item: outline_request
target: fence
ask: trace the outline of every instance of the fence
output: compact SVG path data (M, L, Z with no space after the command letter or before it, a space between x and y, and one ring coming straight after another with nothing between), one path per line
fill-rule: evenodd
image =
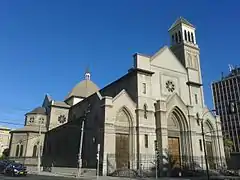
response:
M197 176L201 174L205 174L206 165L205 160L203 156L193 156L195 157L187 156L173 156L169 154L162 156L148 155L140 154L139 160L137 160L136 155L132 155L130 158L127 154L120 157L116 154L108 154L107 159L107 175L110 176L134 177L138 176L143 177L152 177L156 176L156 172L158 177L163 176L165 177L170 176ZM208 157L208 168L212 173L216 170L222 167L221 157Z

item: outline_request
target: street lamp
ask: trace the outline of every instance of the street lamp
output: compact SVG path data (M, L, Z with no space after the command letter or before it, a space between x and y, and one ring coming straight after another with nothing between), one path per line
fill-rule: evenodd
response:
M39 118L38 123L39 127L39 131L38 144L38 166L37 164L38 170L38 174L42 173L41 172L41 148L42 144L41 137L42 131L42 127L44 120L43 118Z
M88 104L88 106L84 113L84 115L82 119L81 133L80 138L79 152L78 161L79 165L78 168L78 172L77 177L79 178L81 174L82 164L82 152L83 142L84 128L85 122L87 118L87 116L90 112L90 104Z
M205 119L203 119L206 114L210 112L216 112L216 110L210 110L206 111L204 114L203 112L201 123L201 128L203 141L204 151L206 166L207 176L209 180L209 174L208 163L206 151L205 140L205 136L203 126L203 120ZM222 167L222 162L221 151L219 139L218 128L217 121L216 124L216 129L218 141L219 152L220 158L220 163ZM196 115L197 117L197 121L199 125L200 116L199 118L199 113L197 113Z
M208 162L206 150L205 139L203 124L203 120L205 119L203 119L206 114L210 112L211 112L215 111L213 110L209 111L206 111L202 116L202 118L200 122L201 124L201 129L203 141L204 154L205 158L206 170L207 174L207 178L208 180L210 179L209 174ZM196 115L197 117L197 121L199 125L200 116L199 118L199 113L197 113Z

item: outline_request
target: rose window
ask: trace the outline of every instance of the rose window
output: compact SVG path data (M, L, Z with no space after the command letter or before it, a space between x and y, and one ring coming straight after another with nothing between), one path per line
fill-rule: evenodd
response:
M166 83L166 87L169 92L173 92L175 90L175 86L173 82L171 81L167 81Z
M66 117L64 115L60 115L58 118L58 120L61 124L62 123L66 122Z

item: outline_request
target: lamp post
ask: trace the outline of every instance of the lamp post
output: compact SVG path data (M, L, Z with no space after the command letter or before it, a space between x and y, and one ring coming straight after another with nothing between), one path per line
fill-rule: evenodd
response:
M219 151L220 161L220 165L222 168L222 159L221 152L220 143L218 129L218 125L216 121L216 126L217 138ZM214 111L216 111L215 109Z
M206 114L210 112L216 112L216 110L210 110L206 111L205 113L203 113L201 121L201 127L203 142L204 152L205 158L206 168L208 180L209 180L209 175L208 162L206 150L205 141L205 137L203 125L203 120L205 119L203 119ZM222 166L221 151L219 139L218 128L217 122L216 121L216 130L218 142L219 151L220 159L220 163ZM196 114L197 117L198 123L200 119L199 114L199 113Z
M90 112L90 103L87 108L87 110L85 110L84 115L82 121L81 131L80 138L79 152L78 159L78 164L79 162L78 166L78 170L77 177L79 178L81 174L82 164L82 154L83 140L84 130L85 122L87 118L87 116Z
M204 131L203 124L203 118L202 116L201 125L201 129L203 141L204 152L205 160L206 167L207 177L208 180L210 179L209 175L208 162L206 150L205 141ZM199 117L199 113L196 114L197 117L198 123L200 119Z
M155 171L155 177L157 180L158 176L158 144L157 140L154 141L155 147L155 161L156 159L155 166L156 170Z
M210 112L214 112L216 110L211 110L209 111L205 111L207 112L203 113L201 121L201 130L203 141L204 154L205 158L206 169L207 175L207 179L209 180L210 178L209 173L208 162L206 149L205 140L205 136L204 132L203 121L205 119L203 119L206 114ZM199 114L199 113L196 114L197 118L198 123L200 119Z
M39 130L38 145L38 174L42 173L41 172L41 142L42 144L41 140L42 128L42 122L40 118L39 120Z

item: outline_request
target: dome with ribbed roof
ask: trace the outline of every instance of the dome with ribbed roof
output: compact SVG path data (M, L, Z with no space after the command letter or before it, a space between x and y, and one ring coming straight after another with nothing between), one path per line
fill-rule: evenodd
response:
M98 86L93 82L90 79L90 74L91 73L87 72L85 74L85 80L82 81L77 84L70 92L67 96L66 99L69 99L71 97L80 97L85 98L93 94L99 90Z

